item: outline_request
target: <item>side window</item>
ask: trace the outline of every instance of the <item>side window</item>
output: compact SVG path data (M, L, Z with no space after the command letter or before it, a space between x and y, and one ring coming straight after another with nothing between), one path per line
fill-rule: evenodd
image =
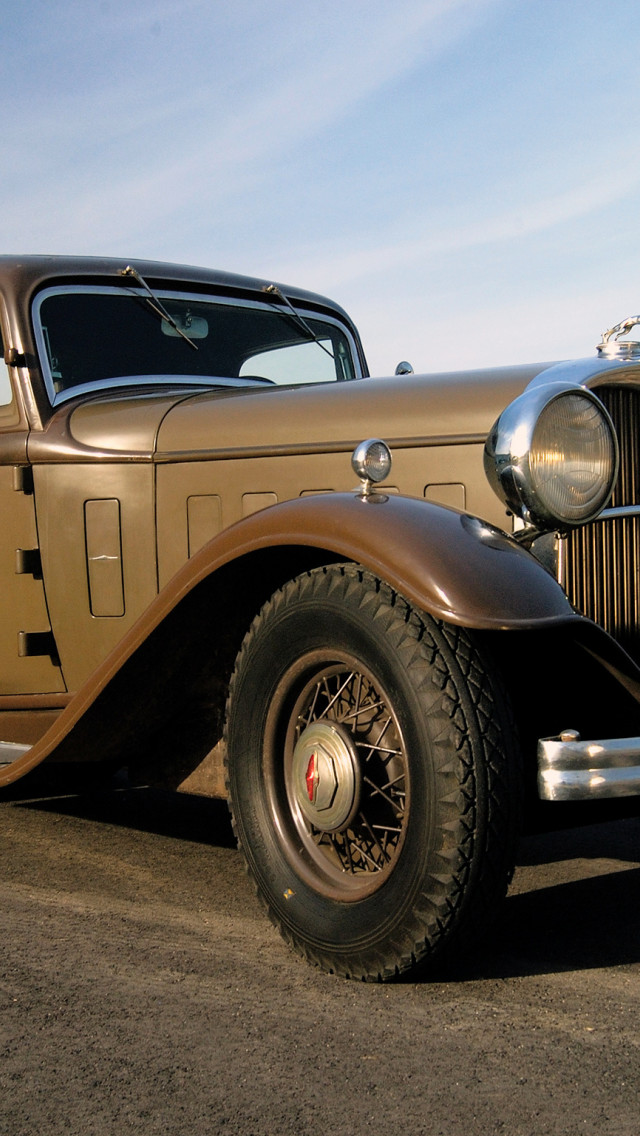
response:
M289 385L293 384L327 382L353 378L353 367L346 347L341 338L336 337L334 343L328 336L316 342L298 342L258 353L245 360L239 371L240 377L258 376L276 384Z
M12 402L12 391L8 368L5 362L4 353L4 345L0 334L0 348L1 352L0 361L0 407L8 405Z

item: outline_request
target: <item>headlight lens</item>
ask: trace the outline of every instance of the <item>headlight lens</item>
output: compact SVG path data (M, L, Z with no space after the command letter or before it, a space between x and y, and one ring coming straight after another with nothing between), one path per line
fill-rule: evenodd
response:
M357 476L364 481L377 483L382 481L389 475L391 468L391 453L386 443L380 439L367 439L359 444L354 451L352 457L352 467Z
M614 428L606 409L590 391L575 387L561 388L550 386L530 389L513 402L499 418L489 437L485 451L485 463L488 476L496 492L515 513L541 530L563 529L582 524L594 518L605 505L612 491L618 468L618 446Z
M539 417L534 431L530 459L530 469L533 488L550 515L571 522L579 523L598 512L604 504L611 490L610 479L615 460L614 436L597 405L578 394L557 398L545 407Z

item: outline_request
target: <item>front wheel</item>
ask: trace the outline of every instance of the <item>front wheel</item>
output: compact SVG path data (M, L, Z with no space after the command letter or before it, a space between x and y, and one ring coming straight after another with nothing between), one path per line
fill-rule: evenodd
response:
M383 583L355 565L333 565L298 577L275 594L256 618L239 654L230 689L226 734L230 806L239 842L258 892L285 938L307 959L334 973L371 980L384 980L437 962L473 940L507 889L517 834L520 777L505 696L465 631L440 624L416 610Z

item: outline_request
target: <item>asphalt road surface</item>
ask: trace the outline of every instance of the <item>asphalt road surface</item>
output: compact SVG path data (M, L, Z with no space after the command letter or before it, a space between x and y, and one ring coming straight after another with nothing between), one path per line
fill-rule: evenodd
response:
M441 1136L639 1136L640 1122L640 817L524 839L512 888L491 949L478 955L473 970L446 982L379 986L347 982L313 970L290 953L259 908L239 861L223 804L132 789L76 796L22 782L0 801L2 955L0 966L0 1132L5 1136L45 1134L179 1136Z

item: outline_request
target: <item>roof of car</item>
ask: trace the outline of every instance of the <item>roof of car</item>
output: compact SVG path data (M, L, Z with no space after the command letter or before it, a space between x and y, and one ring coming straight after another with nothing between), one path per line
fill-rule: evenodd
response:
M265 287L276 282L269 278L254 277L183 264L130 258L48 255L0 255L0 280L11 281L17 292L31 292L51 281L52 277L62 277L71 282L93 277L103 282L110 277L117 277L127 265L133 266L144 278L157 287L175 282L190 282L201 287L212 287L236 294L264 291ZM332 310L351 322L345 311L332 300L322 295L284 284L277 284L287 297Z

